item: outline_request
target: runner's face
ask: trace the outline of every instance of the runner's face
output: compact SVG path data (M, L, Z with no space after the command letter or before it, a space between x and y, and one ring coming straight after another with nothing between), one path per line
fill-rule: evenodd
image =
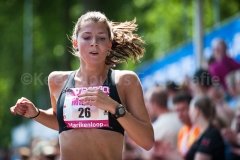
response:
M111 47L111 46L108 33L106 24L102 22L98 22L88 21L83 23L80 31L79 32L77 40L79 51L79 56L82 62L94 64L99 63L105 63L105 61L108 51Z

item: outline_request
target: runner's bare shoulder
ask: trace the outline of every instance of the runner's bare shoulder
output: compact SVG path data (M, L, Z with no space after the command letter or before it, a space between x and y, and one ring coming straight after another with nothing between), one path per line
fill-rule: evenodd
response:
M50 73L48 77L48 83L50 87L56 87L63 86L65 83L68 77L72 71L54 71Z
M127 86L125 87L129 88L129 86L134 85L139 85L139 79L136 73L132 71L128 70L116 70L116 77L115 75L116 80L116 84L120 84L122 86Z

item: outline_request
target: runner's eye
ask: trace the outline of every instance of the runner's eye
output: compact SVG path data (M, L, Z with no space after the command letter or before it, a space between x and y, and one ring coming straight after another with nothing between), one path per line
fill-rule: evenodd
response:
M83 37L84 40L90 40L90 37Z
M107 38L103 37L98 38L102 41L103 41Z

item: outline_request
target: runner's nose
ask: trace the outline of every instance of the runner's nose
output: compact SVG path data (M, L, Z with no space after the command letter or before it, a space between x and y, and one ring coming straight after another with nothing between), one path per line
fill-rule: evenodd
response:
M92 46L97 46L98 44L97 43L97 39L95 38L93 38L91 45Z

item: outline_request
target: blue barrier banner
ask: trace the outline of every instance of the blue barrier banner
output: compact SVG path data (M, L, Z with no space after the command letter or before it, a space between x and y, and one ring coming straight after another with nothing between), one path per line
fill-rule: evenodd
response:
M194 47L192 41L190 43L175 50L169 53L164 57L158 60L146 65L144 65L136 71L141 81L143 89L145 90L152 87L156 84L165 84L167 80L171 80L177 83L181 83L186 76L192 76L197 68L197 61L196 56L194 53ZM235 59L240 62L240 18L239 18L219 28L214 30L209 33L205 34L204 39L204 50L203 57L206 61L212 55L211 42L214 38L221 38L225 40L227 44L228 48L228 54Z

